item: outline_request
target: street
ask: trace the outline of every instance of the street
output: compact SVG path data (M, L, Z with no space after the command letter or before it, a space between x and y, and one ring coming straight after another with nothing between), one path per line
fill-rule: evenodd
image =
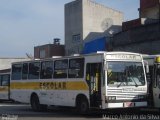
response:
M121 109L117 110L110 110L101 112L97 111L91 111L89 114L85 115L80 115L77 113L76 113L75 109L71 108L65 108L51 107L47 110L49 111L41 112L34 112L29 105L16 103L0 103L0 120L33 120L31 119L38 120L60 120L66 119L65 120L77 120L96 119L101 119L99 120L108 119L119 119L126 120L139 119L143 120L148 119L146 120L152 119L159 120L160 118L160 116L156 109L151 110L143 109L141 112L125 110L123 112Z

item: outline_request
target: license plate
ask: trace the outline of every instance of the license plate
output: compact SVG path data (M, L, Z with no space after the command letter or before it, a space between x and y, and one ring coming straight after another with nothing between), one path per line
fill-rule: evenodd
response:
M124 105L124 107L134 107L134 103L132 102L125 102Z

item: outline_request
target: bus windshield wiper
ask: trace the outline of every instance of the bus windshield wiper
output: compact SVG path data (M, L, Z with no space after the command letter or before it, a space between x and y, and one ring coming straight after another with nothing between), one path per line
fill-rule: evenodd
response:
M117 85L117 88L121 86L122 84L123 83L124 85L124 82L122 82L121 83Z
M121 85L125 83L123 82L121 82L121 83L117 85L117 88L121 86ZM121 79L126 79L127 77L128 76L123 76L123 78ZM123 81L124 80L122 80L122 81Z
M135 84L135 87L138 87L138 85L135 80L131 77L130 77Z

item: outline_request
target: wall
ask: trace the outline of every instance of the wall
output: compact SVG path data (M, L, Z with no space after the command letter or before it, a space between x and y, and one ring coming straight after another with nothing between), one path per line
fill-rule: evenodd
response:
M65 54L64 45L49 44L45 44L47 45L38 46L34 47L34 58L51 58L53 56L64 56Z
M82 14L82 1L80 0L76 0L78 1L74 1L67 4L65 4L65 49L66 55L75 53L79 53L80 46L83 46L83 31ZM73 35L78 35L79 34L80 36L79 40L75 41L73 39Z
M159 9L160 5L160 4L159 0L140 0L140 17L142 18L146 18L159 19L160 17L159 18L160 12L160 7Z
M115 35L113 38L112 45L113 43L113 50L115 51L119 50L118 51L138 52L145 54L160 54L160 46L159 48L160 42L160 23L152 23L154 24L143 25L134 28L127 31L122 32Z
M119 11L113 9L100 4L94 2L89 0L84 0L83 3L83 39L85 40L96 39L97 37L101 37L105 35L106 36L110 36L109 31L111 27L113 31L117 32L121 31L121 29L123 18L123 13ZM113 26L117 26L118 27L113 27ZM96 34L94 37L94 33ZM98 34L99 32L99 36Z
M141 10L143 10L156 6L159 2L159 0L140 0L140 6Z
M123 19L123 13L121 13L121 12L107 7L103 5L101 5L90 0L78 0L74 1L65 5L65 45L66 55L76 54L77 53L81 53L83 48L84 42L87 41L93 40L100 37L104 36L108 36L112 34L112 33L109 32L117 32L121 31L121 27ZM73 39L73 35L78 35L76 34L80 34L80 39L76 41Z

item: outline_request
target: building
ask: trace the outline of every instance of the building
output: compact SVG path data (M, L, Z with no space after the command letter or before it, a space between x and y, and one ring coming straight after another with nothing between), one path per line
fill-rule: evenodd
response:
M159 0L140 0L140 18L133 20L125 22L123 22L122 27L122 32L118 33L113 36L112 42L113 50L115 51L119 51L136 52L146 54L160 54L160 46L159 48L160 42L160 22L158 8L157 8L159 5Z
M65 7L65 49L66 55L77 54L78 52L78 54L82 52L83 46L85 41L90 41L95 39L99 37L107 36L111 36L114 33L121 31L121 27L123 19L123 13L121 13L121 12L105 6L94 2L90 0L77 0L66 4Z
M121 32L115 35L114 35L112 43L113 45L113 50L116 51L121 51L134 52L146 54L160 54L160 26L159 28L160 24L159 22L155 23L143 25L138 26L133 28L126 31Z
M54 43L52 44L48 44L39 46L35 46L34 49L34 58L41 58L39 59L48 58L52 58L54 56L64 56L65 54L64 45L60 45L59 39L54 39Z
M139 8L140 12L140 18L146 18L159 19L160 17L160 0L140 0L140 10Z

